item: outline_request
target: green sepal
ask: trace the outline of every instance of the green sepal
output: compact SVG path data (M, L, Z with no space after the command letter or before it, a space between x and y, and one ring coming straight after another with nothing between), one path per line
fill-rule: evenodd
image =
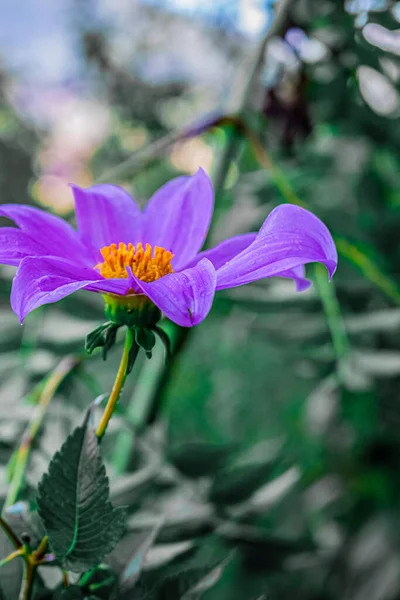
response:
M105 323L96 328L96 329L87 335L85 341L85 349L90 355L96 348L105 346L105 337L104 332L108 327L110 323Z
M147 328L141 327L137 327L134 329L135 335L135 339L137 346L143 349L148 359L152 358L152 351L155 345L156 341L155 335L152 330Z
M87 335L85 342L85 349L90 355L96 348L103 347L103 357L105 361L108 352L114 344L116 339L117 331L119 327L116 323L108 322L103 324L98 327L93 331Z
M138 344L134 341L130 350L128 358L127 368L126 373L129 374L132 370L136 361L137 356L140 348L139 348Z
M104 344L102 352L103 356L103 360L106 360L108 351L114 346L116 339L117 333L119 326L114 324L110 324L110 325L105 331L105 335Z

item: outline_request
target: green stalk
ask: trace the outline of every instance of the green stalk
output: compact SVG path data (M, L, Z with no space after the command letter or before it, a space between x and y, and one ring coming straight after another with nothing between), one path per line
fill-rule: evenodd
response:
M127 327L126 332L125 342L120 364L114 384L107 404L103 415L97 430L96 435L100 439L104 436L110 420L113 414L120 396L126 378L129 359L129 355L134 342L132 329L128 328Z
M326 268L320 264L314 264L314 278L323 306L328 327L330 331L332 342L338 366L339 375L341 375L344 362L347 358L350 350L350 346L341 312L339 303L337 299L333 282L328 282Z

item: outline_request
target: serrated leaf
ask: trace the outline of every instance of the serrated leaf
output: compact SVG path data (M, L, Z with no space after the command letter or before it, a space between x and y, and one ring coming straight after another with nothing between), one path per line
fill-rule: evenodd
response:
M63 567L74 572L81 572L97 566L114 547L122 535L125 519L125 509L114 509L109 500L109 484L101 458L95 432L86 418L85 424L74 431L67 439L60 451L56 453L50 464L48 474L44 475L39 485L38 510L48 535L50 545L58 560Z

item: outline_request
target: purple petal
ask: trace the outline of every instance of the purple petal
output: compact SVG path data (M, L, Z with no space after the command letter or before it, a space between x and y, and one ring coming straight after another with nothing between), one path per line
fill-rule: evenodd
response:
M85 189L72 185L75 202L75 208L79 233L83 241L94 249L98 250L113 243L118 244L122 242L126 244L131 243L135 244L139 241L140 233L141 212L138 206L130 195L121 187L109 184L101 184Z
M43 247L46 255L56 256L71 259L82 264L93 265L93 259L87 247L80 241L78 233L65 221L61 218L34 207L23 205L6 204L0 206L0 215L8 218L14 221L20 229L32 239Z
M99 279L99 274L92 269L78 266L61 258L53 257L40 258L28 257L22 260L13 282L11 297L11 305L13 310L17 315L22 323L27 314L42 305L56 302L82 288L92 291L121 294L127 293L129 288L129 279L110 280L104 279Z
M136 278L131 274L132 280L160 309L169 319L182 326L189 327L196 325L202 321L210 311L214 297L216 282L216 272L211 262L204 258L194 267L167 275L151 283L146 283Z
M30 236L19 229L15 228L3 227L0 230L0 264L5 264L14 266L18 266L22 259L28 256L42 256L46 254L46 249L40 243L33 240Z
M261 229L256 239L250 246L219 269L217 273L217 289L223 289L243 285L259 279L274 276L288 276L287 272L311 262L320 262L326 266L331 278L334 274L337 264L337 254L334 242L326 226L313 214L297 206L291 205L283 205L276 208L267 219ZM299 285L304 288L305 283Z
M144 220L143 224L142 241L153 246L160 246L170 251L175 255L172 263L175 270L182 268L192 260L202 247L208 231L213 211L214 195L210 179L203 170L199 169L193 177L179 177L170 181L159 189L150 200L143 215Z
M280 277L294 279L296 286L296 290L299 292L307 290L312 284L310 280L305 277L305 269L304 265L301 265L285 272L281 272L279 275Z
M281 233L285 235L290 232L302 234L307 231L314 241L317 242L326 255L328 260L332 260L335 264L333 271L329 273L331 278L337 266L337 251L330 232L323 222L311 212L301 207L290 204L284 204L275 208L266 219L260 230L259 235L277 234Z
M186 267L195 265L200 259L207 258L211 262L216 270L220 268L230 260L248 247L256 238L257 234L255 233L249 233L236 236L228 239L222 242L213 248L200 252Z

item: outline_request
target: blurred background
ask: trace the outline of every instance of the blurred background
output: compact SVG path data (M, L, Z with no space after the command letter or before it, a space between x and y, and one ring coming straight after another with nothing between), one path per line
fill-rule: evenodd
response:
M164 368L163 349L157 347L152 361L140 360L126 383L119 411L103 444L115 503L131 506L126 548L164 515L166 519L144 572L143 597L158 600L179 598L201 577L215 573L203 596L208 600L316 599L400 600L400 158L399 154L400 2L384 0L116 0L3 0L0 28L0 203L34 203L74 222L70 181L84 187L103 180L125 186L142 205L161 184L177 174L193 174L201 165L214 180L217 206L208 245L213 245L228 236L257 229L274 206L285 201L299 201L324 220L336 238L340 265L331 285L325 284L325 273L309 267L315 286L298 295L292 282L275 278L219 294L205 323L185 333L166 323L162 325L172 338L175 352L170 371ZM34 501L36 485L53 454L95 396L110 390L121 352L118 345L104 364L99 354L83 357L84 337L103 320L102 301L93 294L80 293L34 312L22 329L8 304L13 268L0 267L0 500L14 500L9 462L40 396L41 383L65 355L77 355L79 364L60 386L33 444L26 480L17 500ZM220 573L211 570L228 557Z

